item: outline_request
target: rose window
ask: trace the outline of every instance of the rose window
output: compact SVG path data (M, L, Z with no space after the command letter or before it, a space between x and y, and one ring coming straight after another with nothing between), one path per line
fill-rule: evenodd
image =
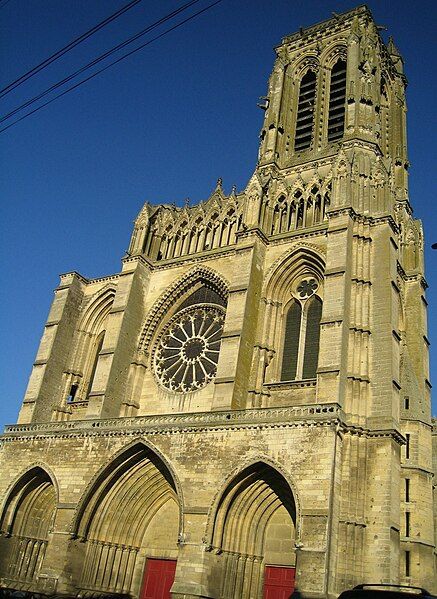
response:
M204 305L198 305L183 310L176 314L170 321L162 333L155 350L154 357L155 373L160 383L167 389L174 392L188 392L200 389L209 383L214 377L216 373L224 320L224 311L220 306Z
M309 297L314 294L318 287L318 284L315 278L309 278L301 281L297 288L298 293L300 298L305 298Z

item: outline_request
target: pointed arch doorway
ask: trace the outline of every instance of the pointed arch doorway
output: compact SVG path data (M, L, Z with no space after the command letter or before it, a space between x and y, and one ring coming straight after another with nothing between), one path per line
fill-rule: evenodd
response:
M264 597L264 599L289 599L294 589L295 571L295 559L296 505L292 491L284 476L271 466L263 462L258 462L245 469L230 482L220 500L216 512L212 537L212 545L217 556L217 566L220 571L221 584L220 595L221 599L249 599L253 597Z
M57 500L57 492L49 474L42 467L34 467L22 476L10 493L0 519L0 534L3 538L0 548L0 577L14 588L25 588L35 583L43 562L55 516Z
M98 477L82 508L77 527L77 538L84 548L83 565L79 583L82 593L89 595L97 593L120 593L150 599L170 599L169 588L167 594L162 594L162 582L165 577L167 587L172 585L176 561L180 516L179 499L176 484L168 467L156 453L142 443L138 443L121 453ZM161 562L171 562L170 568L164 571L159 566Z

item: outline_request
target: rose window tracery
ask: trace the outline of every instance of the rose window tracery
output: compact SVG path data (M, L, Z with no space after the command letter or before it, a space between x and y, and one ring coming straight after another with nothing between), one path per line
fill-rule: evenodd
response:
M218 305L204 304L199 304L180 311L173 317L162 332L154 353L154 361L155 373L162 386L173 392L186 392L195 391L204 387L213 379L216 373L224 320L224 309Z
M297 287L297 291L301 299L309 297L314 294L318 287L318 284L315 278L306 278L301 281Z

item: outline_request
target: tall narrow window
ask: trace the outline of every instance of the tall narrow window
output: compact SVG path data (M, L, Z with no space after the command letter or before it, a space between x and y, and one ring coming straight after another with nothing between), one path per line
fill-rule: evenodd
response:
M320 323L322 311L322 302L317 296L313 296L309 301L309 304L307 314L307 320L305 344L303 370L303 378L314 378L316 375L318 360L319 347L320 329Z
M405 576L408 577L410 576L410 551L405 551Z
M410 512L406 511L408 512L405 512L405 536L408 537L410 536Z
M287 313L286 321L284 345L281 379L283 381L288 381L293 380L296 378L301 324L302 309L300 304L295 300L291 305Z
M405 454L406 459L409 459L410 457L410 434L407 433L406 435L406 439Z
M334 66L331 71L330 93L329 102L328 129L328 143L339 139L343 136L344 130L345 111L346 89L346 62L340 58Z
M285 326L280 381L287 381L311 379L316 377L318 363L321 315L322 311L322 301L316 293L319 284L313 276L306 276L296 285L295 295L285 315Z
M97 366L99 354L102 348L104 339L105 331L102 331L97 338L94 347L92 366L90 372L89 380L88 385L86 396L88 397L91 392L93 384Z
M410 479L406 478L405 481L405 501L408 502L410 501Z
M308 71L301 81L300 85L296 123L295 142L294 147L296 151L304 150L310 148L311 144L314 116L316 85L316 74L312 71Z

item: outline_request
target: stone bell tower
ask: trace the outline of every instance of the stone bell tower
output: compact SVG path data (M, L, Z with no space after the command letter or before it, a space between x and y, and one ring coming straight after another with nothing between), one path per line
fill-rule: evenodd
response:
M304 598L335 599L342 590L360 583L410 584L435 589L435 548L433 516L430 393L422 227L413 215L408 192L404 62L391 39L385 44L368 8L363 5L286 37L276 49L275 65L261 107L265 110L258 161L245 190L225 193L221 178L208 199L194 206L145 205L138 215L120 273L92 280L73 272L61 276L17 423L7 427L0 440L0 585L89 597L118 593L141 599L163 597L175 599L255 599L290 595L296 585Z
M326 219L326 262L317 383L318 401L337 400L343 409L347 433L343 436L337 493L337 554L334 560L340 586L362 579L394 580L405 583L433 584L432 486L430 397L422 225L414 219L408 191L408 172L405 89L407 85L402 58L391 37L385 45L368 9L364 6L284 38L276 50L276 60L262 106L266 113L260 136L259 162L248 193L262 217L259 223L267 236L306 226L308 242L321 213ZM364 563L365 574L357 575Z

